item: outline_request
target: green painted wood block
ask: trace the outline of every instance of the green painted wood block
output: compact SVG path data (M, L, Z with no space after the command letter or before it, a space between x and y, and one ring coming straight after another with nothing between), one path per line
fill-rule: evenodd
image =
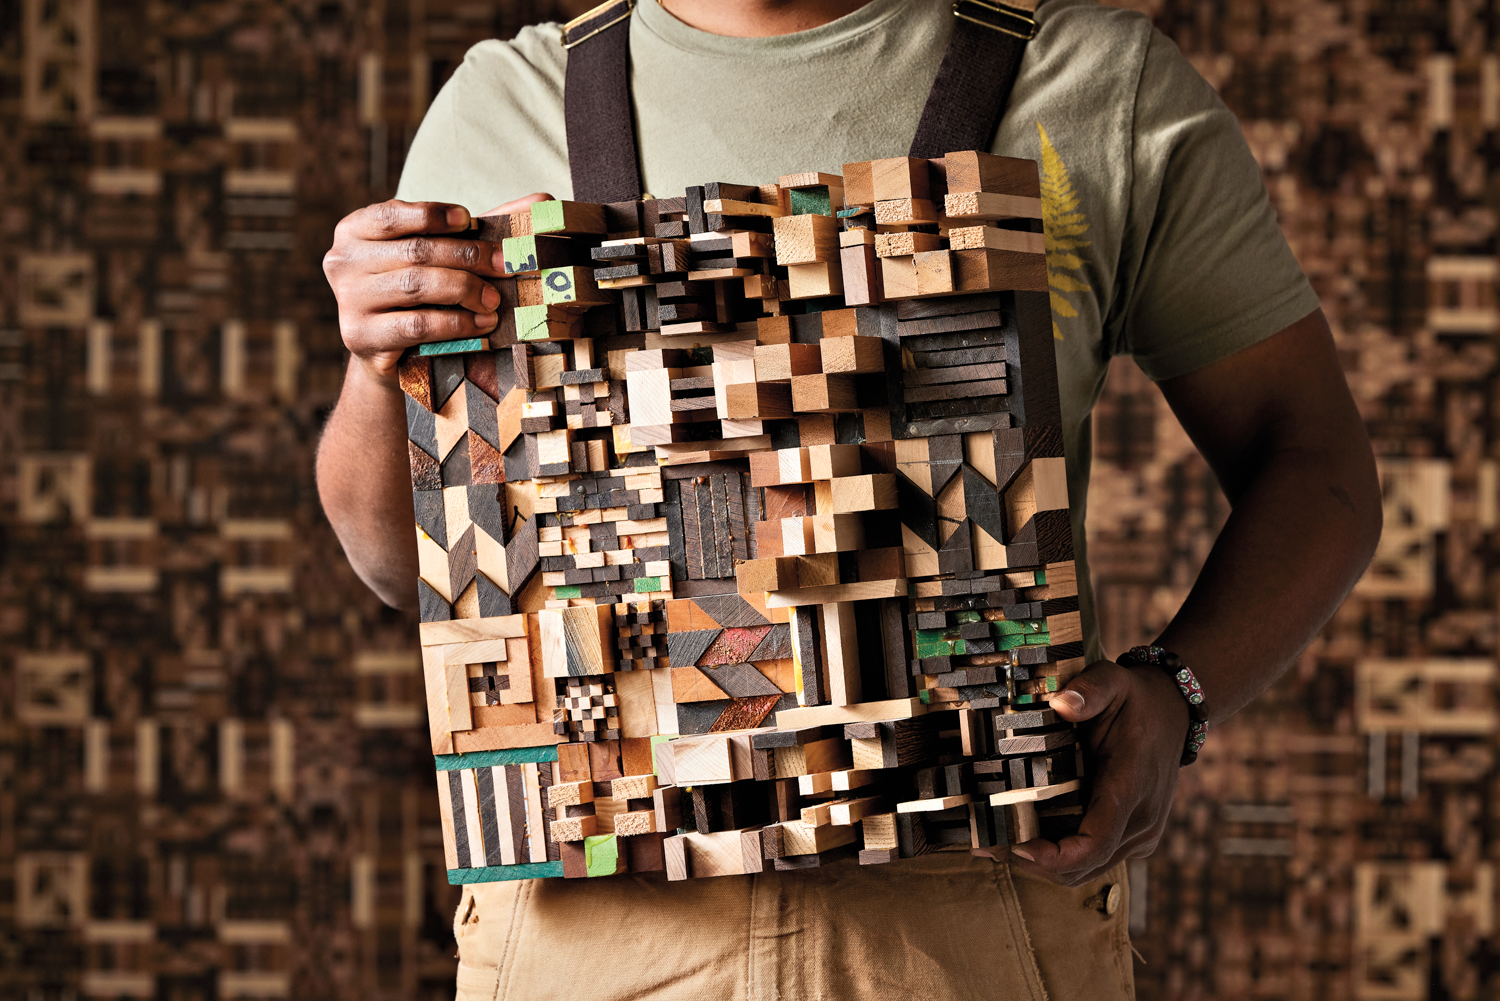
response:
M643 577L634 579L634 589L635 593L648 593L657 592L663 590L661 577Z
M1035 586L1042 586L1047 584L1045 570L1037 570L1035 573Z
M541 279L543 304L550 305L570 304L576 302L579 279L577 268L569 266L545 269L541 273Z
M452 754L436 755L434 759L438 771L445 771L530 763L554 762L558 760L558 752L555 744L532 747L470 752L463 754Z
M560 860L547 862L523 863L506 866L493 866L448 870L448 880L451 885L524 879L563 877L563 864Z
M824 186L791 190L789 202L791 213L795 215L808 214L817 214L832 217L831 199L828 188Z
M533 233L551 233L560 232L565 228L564 209L564 203L554 200L534 203L530 206Z
M418 346L418 356L435 356L459 353L466 353L489 350L488 338L479 337L437 342L424 343Z
M561 585L554 588L554 597L558 599L564 599L581 598L581 585Z
M597 877L614 875L621 870L618 838L613 834L585 837L584 844L586 873L590 877Z

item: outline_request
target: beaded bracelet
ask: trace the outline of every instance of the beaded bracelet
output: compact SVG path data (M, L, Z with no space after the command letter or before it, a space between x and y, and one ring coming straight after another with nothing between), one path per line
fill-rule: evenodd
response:
M1122 666L1131 667L1148 665L1160 667L1171 676L1189 706L1190 724L1180 766L1187 766L1195 761L1206 740L1209 712L1200 684L1192 671L1176 654L1159 646L1134 646L1115 661Z

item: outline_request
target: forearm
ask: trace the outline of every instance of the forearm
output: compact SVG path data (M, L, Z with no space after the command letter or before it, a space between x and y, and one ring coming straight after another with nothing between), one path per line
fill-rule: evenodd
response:
M1157 642L1182 657L1199 676L1216 723L1246 705L1283 673L1334 613L1368 564L1380 534L1380 495L1368 453L1333 454L1326 450L1297 448L1272 453L1246 485L1186 601Z
M317 457L317 481L323 508L357 574L386 604L403 609L414 605L417 563L406 434L404 395L398 387L369 375L365 367L355 359L348 368L341 395L324 431Z

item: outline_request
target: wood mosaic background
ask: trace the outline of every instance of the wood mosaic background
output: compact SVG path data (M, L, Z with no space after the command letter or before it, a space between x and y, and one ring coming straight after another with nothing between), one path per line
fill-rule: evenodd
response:
M451 920L411 619L383 610L344 566L312 492L310 450L343 368L332 303L317 264L336 218L390 191L421 109L468 44L555 14L551 5L513 2L324 3L25 0L0 7L0 739L0 997L49 999L80 996L405 998L452 995ZM1375 440L1390 506L1378 566L1301 665L1238 722L1217 732L1184 782L1168 841L1133 873L1142 998L1487 998L1496 992L1492 860L1499 845L1493 697L1496 648L1496 211L1500 209L1500 13L1493 0L1142 3L1239 113L1292 243L1323 297ZM1225 505L1150 385L1123 362L1098 409L1091 548L1109 652L1152 635L1192 578Z

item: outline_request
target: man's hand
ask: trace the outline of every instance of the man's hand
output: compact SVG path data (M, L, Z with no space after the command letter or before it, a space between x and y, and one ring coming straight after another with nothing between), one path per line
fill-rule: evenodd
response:
M1150 856L1165 829L1177 782L1179 765L1188 731L1189 707L1169 675L1154 667L1128 669L1100 660L1072 680L1051 704L1060 717L1082 725L1090 797L1079 832L1055 844L1038 838L1012 848L1016 866L1070 886L1092 881L1124 858Z
M336 227L334 245L324 257L324 271L338 301L340 326L344 342L364 371L378 383L395 388L397 363L404 349L423 342L481 336L496 327L501 295L483 278L504 276L500 243L444 236L469 230L473 220L465 207L442 203L391 200L362 208L345 217ZM486 214L514 212L551 196L536 193L502 206Z
M323 266L339 302L341 332L352 357L338 403L324 431L317 458L317 481L324 509L356 573L389 605L408 608L416 599L417 562L403 393L398 386L397 364L404 350L417 343L482 335L496 326L500 295L484 278L504 275L499 243L442 235L462 232L472 225L470 213L460 205L391 201L358 210L341 221ZM503 205L485 215L517 211L551 196L536 194Z

